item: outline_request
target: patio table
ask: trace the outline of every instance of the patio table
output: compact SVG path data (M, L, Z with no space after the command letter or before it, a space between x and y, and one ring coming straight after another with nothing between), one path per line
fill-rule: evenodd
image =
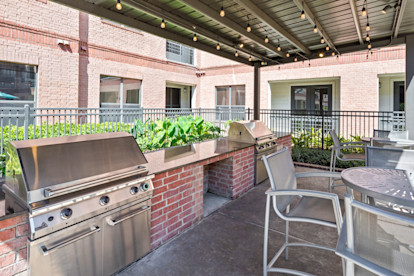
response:
M380 200L411 208L414 208L414 173L407 172L402 170L378 168L372 167L357 167L344 170L341 174L342 180L346 186L355 190L366 196L371 197L377 200Z
M414 147L414 140L404 139L394 139L379 137L363 137L362 139L361 137L361 142L365 143L368 145L369 145L373 146L374 142L379 142L392 145L398 147L398 146L405 147Z

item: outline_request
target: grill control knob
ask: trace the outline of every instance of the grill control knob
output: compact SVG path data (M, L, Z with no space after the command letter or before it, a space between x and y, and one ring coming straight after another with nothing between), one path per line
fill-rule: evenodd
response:
M102 196L99 201L100 205L104 206L104 205L108 204L110 200L108 196Z
M61 213L61 218L65 220L70 218L73 212L72 209L68 208L66 208L62 210Z
M146 183L142 183L140 187L142 191L147 191L149 188L149 184L145 182Z
M139 192L139 188L136 186L134 186L130 188L130 193L133 195Z

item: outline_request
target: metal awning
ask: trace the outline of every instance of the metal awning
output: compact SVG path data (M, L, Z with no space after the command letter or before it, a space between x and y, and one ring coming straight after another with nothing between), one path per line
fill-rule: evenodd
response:
M259 62L261 66L287 63L296 60L315 58L321 54L328 56L368 49L367 33L373 48L405 43L405 35L414 33L414 18L409 15L414 13L414 1L402 0L235 0L150 0L120 0L122 7L121 11L116 8L117 0L53 0L56 2L171 40L245 64L252 65ZM226 16L220 17L220 11L223 6ZM160 27L163 18L166 24L164 29ZM197 34L197 42L193 41L193 34ZM367 11L366 16L362 15L363 7ZM248 23L251 27L251 32L246 31ZM306 18L301 19L302 9ZM365 30L369 21L370 31ZM218 43L221 50L215 50ZM239 56L234 56L237 50ZM320 43L323 36L324 43Z

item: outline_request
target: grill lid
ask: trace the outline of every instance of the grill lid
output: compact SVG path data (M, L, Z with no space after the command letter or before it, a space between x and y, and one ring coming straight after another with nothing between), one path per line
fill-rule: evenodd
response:
M73 186L87 181L98 180L118 173L136 169L148 163L132 135L120 132L118 133L98 134L19 141L10 142L6 150L6 183L13 192L21 197L29 197L25 201L36 201L25 194L54 186Z
M228 135L230 140L237 140L242 142L253 143L260 143L259 140L267 139L271 138L272 139L276 139L270 129L262 122L258 120L252 120L248 121L243 121L231 122Z

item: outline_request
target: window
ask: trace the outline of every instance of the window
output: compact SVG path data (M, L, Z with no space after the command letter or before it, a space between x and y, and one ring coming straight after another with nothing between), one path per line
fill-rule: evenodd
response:
M194 65L194 49L192 48L187 47L178 43L170 41L167 40L166 49L166 56L167 60L169 60L187 64L192 65Z
M120 77L102 76L100 78L100 103L102 107L140 107L140 92L141 82L140 80L119 78Z
M0 62L0 101L34 103L36 90L36 78L37 66L18 64L4 62Z
M294 110L321 111L332 111L332 85L322 85L320 86L292 86L291 91L291 109Z
M236 86L226 86L216 87L216 108L224 111L224 116L220 119L229 120L244 119L245 107L245 85L240 85Z

